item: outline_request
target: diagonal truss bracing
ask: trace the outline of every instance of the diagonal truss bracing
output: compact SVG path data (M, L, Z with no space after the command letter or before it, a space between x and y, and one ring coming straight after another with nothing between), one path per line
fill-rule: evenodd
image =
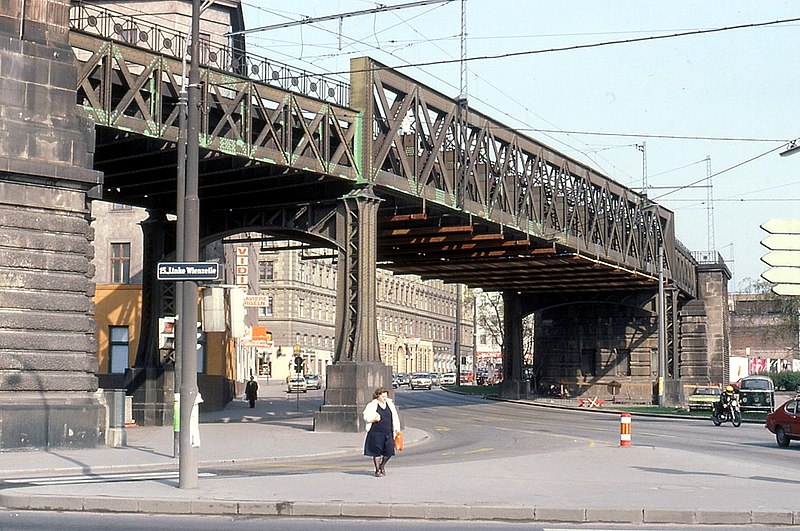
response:
M355 130L355 112L349 109L205 66L201 71L201 147L217 152L353 180L357 178L357 166L353 149ZM154 52L73 30L69 38L78 63L78 102L96 124L174 142L178 139L178 96L181 90L182 66L180 60Z
M694 292L694 282L690 257L677 251L672 213L602 174L472 109L468 118L468 131L462 143L459 139L456 101L368 58L358 58L351 63L351 105L364 113L364 119L372 134L370 157L365 178L381 185L520 231L547 242L555 242L586 256L597 257L624 267L654 274L658 271L657 260L659 245L665 248L665 266L683 290ZM465 151L466 189L463 207L457 201L460 164Z

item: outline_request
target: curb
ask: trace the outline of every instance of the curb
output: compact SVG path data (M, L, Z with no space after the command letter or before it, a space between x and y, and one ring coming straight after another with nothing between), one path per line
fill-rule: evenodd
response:
M578 411L600 414L609 414L618 415L622 413L629 413L634 416L653 418L666 418L682 420L710 422L710 417L705 417L664 413L632 412L608 408L586 408L574 406L542 403L538 403L523 399L508 399L496 396L484 396L483 399L497 401L508 402L526 406ZM764 420L742 419L742 424L755 424L764 425ZM452 391L458 394L466 394Z
M548 522L587 524L611 523L617 524L746 525L797 525L800 521L800 511L717 511L693 509L656 509L560 508L489 505L419 504L387 504L355 503L241 501L195 498L185 499L94 497L19 494L7 492L0 494L0 505L9 509L88 512L248 516L315 517L336 517L466 521Z

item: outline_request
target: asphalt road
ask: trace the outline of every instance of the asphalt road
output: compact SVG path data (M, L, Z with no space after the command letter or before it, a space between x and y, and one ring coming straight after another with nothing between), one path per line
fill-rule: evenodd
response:
M396 402L403 422L430 433L430 438L406 454L400 453L389 466L407 466L464 463L466 478L470 463L479 460L541 454L563 450L567 447L615 446L619 444L619 415L590 411L559 409L518 404L451 393L436 389L430 391L401 388L396 391ZM760 424L743 424L739 429L727 424L716 428L709 420L650 417L633 414L632 437L636 447L657 447L678 449L704 455L723 456L734 464L738 461L795 467L800 451L800 444L794 443L787 449L778 448L773 435ZM207 469L221 475L263 475L307 472L309 468L337 470L362 470L368 458L359 455L340 456Z

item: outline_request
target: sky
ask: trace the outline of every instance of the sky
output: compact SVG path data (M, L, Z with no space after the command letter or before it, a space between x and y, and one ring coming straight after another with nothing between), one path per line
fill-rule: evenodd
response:
M769 268L759 259L768 251L759 242L768 235L759 225L769 219L800 219L800 155L781 157L789 141L800 138L800 69L792 58L800 40L800 2L771 0L758 1L552 0L466 0L466 88L469 106L639 191L646 185L647 196L675 213L676 237L693 252L719 251L733 275L729 291L744 291ZM337 20L247 34L247 51L298 67L347 80L350 58L367 55L453 98L460 94L461 0L346 18L341 23ZM385 0L380 4L363 0L296 0L282 3L242 0L247 29L294 20L406 4L413 0ZM441 59L452 63L433 66L408 66Z

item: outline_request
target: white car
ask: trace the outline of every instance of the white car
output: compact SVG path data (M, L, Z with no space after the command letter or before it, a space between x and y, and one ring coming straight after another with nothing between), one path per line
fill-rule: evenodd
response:
M432 389L433 383L431 376L427 373L416 373L411 376L410 385L411 390L425 388L429 390Z
M290 379L287 384L287 392L299 392L306 393L308 388L306 380L303 376L295 376Z
M455 385L456 383L456 374L454 373L446 373L442 375L441 380L441 384L444 385Z

